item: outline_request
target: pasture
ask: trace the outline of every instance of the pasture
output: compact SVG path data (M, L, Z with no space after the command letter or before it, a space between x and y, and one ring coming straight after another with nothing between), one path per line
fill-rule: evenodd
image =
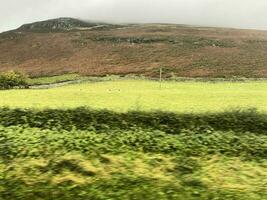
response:
M267 128L267 81L231 82L162 82L143 80L112 80L114 81L88 82L47 89L17 89L0 91L0 199L24 200L33 199L51 200L49 199L66 200L74 199L113 200L121 199L130 200L153 199L167 200L171 199L204 200L261 200L267 198L266 182ZM45 78L37 80L36 84L52 81ZM71 80L76 80L76 76L66 77ZM57 78L51 82L61 82Z
M263 81L233 82L219 82L215 83L207 82L196 82L192 81L184 82L163 82L161 86L159 82L144 80L115 80L117 81L92 82L70 85L62 87L46 89L33 89L0 91L0 106L4 106L12 108L36 108L40 109L47 108L64 108L89 107L95 109L106 109L121 112L126 112L132 110L147 111L156 110L177 112L184 113L191 113L223 111L235 108L256 108L260 111L267 112L267 82Z

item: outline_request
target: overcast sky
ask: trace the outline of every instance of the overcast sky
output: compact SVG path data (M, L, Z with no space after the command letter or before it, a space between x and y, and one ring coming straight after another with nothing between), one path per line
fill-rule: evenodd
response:
M74 17L93 20L112 22L160 22L185 24L211 26L244 28L267 29L267 0L0 0L0 32L18 27L23 24L46 19L60 17Z

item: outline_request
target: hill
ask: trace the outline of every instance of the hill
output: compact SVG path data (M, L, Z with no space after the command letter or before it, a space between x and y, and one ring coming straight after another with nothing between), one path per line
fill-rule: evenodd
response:
M27 24L25 24L18 28L16 31L20 31L37 32L58 32L62 31L79 30L93 27L98 26L103 24L83 21L78 19L70 18L56 18L58 19L54 19L43 21Z
M0 34L0 71L12 69L24 71L32 76L52 75L77 72L84 75L103 76L109 74L127 75L132 74L149 76L158 76L159 67L163 67L164 77L176 76L183 77L220 77L224 78L235 77L260 78L267 78L267 31L197 27L181 25L167 24L146 24L114 25L102 23L92 23L70 18L61 18L24 25L15 30Z

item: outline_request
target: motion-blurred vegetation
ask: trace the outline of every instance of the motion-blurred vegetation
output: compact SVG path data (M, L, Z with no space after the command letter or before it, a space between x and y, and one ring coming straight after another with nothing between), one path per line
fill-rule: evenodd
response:
M1 108L0 114L0 199L55 199L59 200L82 199L104 200L109 199L141 199L169 199L208 200L212 199L225 200L261 200L267 198L266 181L267 135L266 137L267 115L254 110L199 114L178 114L162 112L147 113L143 112L118 113L109 111L99 111L82 108L67 110L30 110Z

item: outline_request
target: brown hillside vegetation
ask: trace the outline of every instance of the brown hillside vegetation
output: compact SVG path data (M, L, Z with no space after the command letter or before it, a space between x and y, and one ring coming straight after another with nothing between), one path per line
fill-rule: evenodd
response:
M71 72L75 72L86 75L101 76L112 74L124 75L129 74L135 74L149 76L154 76L158 74L158 69L162 66L165 76L194 77L258 77L267 78L267 32L263 31L214 28L196 27L178 25L160 24L140 24L138 25L110 26L103 25L96 28L87 28L72 30L55 32L49 31L35 31L20 29L0 34L0 71L12 69L23 71L33 76L61 74Z

